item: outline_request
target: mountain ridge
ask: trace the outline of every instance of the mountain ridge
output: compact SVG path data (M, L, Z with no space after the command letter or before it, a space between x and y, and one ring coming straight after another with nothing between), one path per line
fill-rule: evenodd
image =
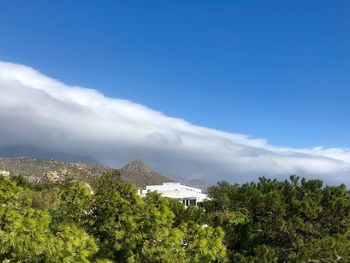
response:
M0 174L9 174L10 176L21 175L33 182L43 182L41 181L56 182L63 181L67 179L76 179L88 182L93 177L100 176L104 173L110 172L114 170L119 170L121 173L121 179L126 182L131 183L140 188L144 188L146 185L157 184L161 184L165 182L172 182L174 181L151 170L143 161L139 160L131 161L120 169L116 169L95 163L77 163L67 162L51 159L38 159L30 157L19 157L13 158L5 157L0 157Z
M28 156L37 159L53 159L59 161L74 163L93 163L100 164L97 160L92 157L88 155L80 155L59 151L55 151L47 148L35 146L30 144L20 145L10 144L5 145L0 145L0 156L2 157L13 158L24 157Z

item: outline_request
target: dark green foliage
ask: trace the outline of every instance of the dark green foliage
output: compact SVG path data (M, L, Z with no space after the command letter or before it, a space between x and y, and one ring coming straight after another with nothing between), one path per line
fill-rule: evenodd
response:
M202 230L202 225L194 222L189 225L183 223L185 216L185 210L174 203L174 201L163 197L156 193L150 193L143 199L137 195L136 189L130 185L121 182L118 174L112 173L98 179L96 186L95 201L95 223L93 228L94 234L100 245L100 250L96 257L108 259L118 262L173 262L175 257L178 262L212 262L224 258L225 254L225 248L222 243L223 233L220 229L215 229L209 226Z
M16 181L12 181L2 177L0 180L0 262L21 262L89 262L89 258L97 252L98 248L93 237L88 235L84 230L73 224L63 223L52 226L52 218L49 212L34 208L31 205L30 199L23 198L22 193L29 190L16 185Z
M185 210L179 202L162 197L156 193L150 193L143 200L137 193L136 187L122 182L118 171L112 171L92 181L92 188L84 182L69 180L64 182L36 185L27 183L19 177L12 179L0 177L0 262L151 262L215 262L224 260L226 248L223 244L223 232L220 227L216 228L204 224L208 221L202 208L192 208Z
M262 178L257 183L237 184L233 185L223 182L209 189L211 199L205 202L202 207L190 207L186 209L177 201L165 198L153 192L142 198L138 195L135 187L121 181L120 171L112 171L91 181L91 186L84 182L71 180L57 183L31 184L19 177L10 179L0 176L0 262L147 262L205 262L350 262L350 195L345 186L324 186L320 180L307 180L292 176L289 181L279 181Z
M259 182L240 185L230 185L224 182L219 183L218 186L208 189L212 200L205 203L207 213L210 213L213 224L222 226L225 232L225 238L229 257L231 262L350 262L349 238L350 228L350 196L344 185L329 187L325 187L320 180L307 180L292 176L289 181L281 182L264 178L260 178Z

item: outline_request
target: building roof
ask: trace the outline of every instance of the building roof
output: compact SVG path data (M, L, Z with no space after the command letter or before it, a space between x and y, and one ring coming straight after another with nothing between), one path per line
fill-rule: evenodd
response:
M202 193L201 189L196 188L183 185L179 183L164 183L161 185L152 185L146 186L146 189L141 191L141 195L144 196L148 193L146 192L151 192L156 191L166 197L176 199L194 199L198 202L201 202L207 199L207 195Z

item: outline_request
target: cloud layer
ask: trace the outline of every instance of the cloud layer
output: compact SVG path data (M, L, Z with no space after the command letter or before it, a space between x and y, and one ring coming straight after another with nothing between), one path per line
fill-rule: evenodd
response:
M343 183L350 184L350 149L331 148L327 149L320 147L309 149L297 149L273 146L263 139L256 139L245 135L224 132L194 125L181 119L169 117L161 113L126 100L109 98L95 90L74 86L69 86L57 80L48 77L31 68L16 64L0 62L0 145L17 144L30 144L54 150L92 156L101 162L111 166L118 167L133 159L143 159L155 169L167 175L174 175L188 179L202 179L214 184L217 180L227 180L231 182L244 182L256 179L260 176L273 177L283 179L292 174L313 178L320 178L330 183Z

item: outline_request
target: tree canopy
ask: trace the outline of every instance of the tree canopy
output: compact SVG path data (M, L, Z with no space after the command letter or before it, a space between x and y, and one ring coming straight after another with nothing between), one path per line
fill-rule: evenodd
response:
M162 197L156 193L150 193L143 199L137 194L137 190L134 186L121 182L119 172L111 172L95 179L90 186L85 183L72 180L58 184L37 185L27 183L19 177L10 179L0 176L0 262L6 261L25 262L173 262L175 257L178 262L220 262L225 260L226 250L223 240L224 234L220 226L214 227L205 224L195 216L187 215L186 210L174 204L173 200Z
M139 196L135 187L121 181L119 172L115 171L93 179L90 184L70 179L62 183L50 183L32 184L20 177L6 178L0 176L0 262L161 262L306 262L350 262L350 194L344 185L336 186L326 186L319 180L306 180L292 175L289 180L281 181L262 178L257 182L233 185L223 181L208 189L210 199L204 202L201 207L184 207L180 202L163 197L155 192L149 193L144 199Z
M241 185L231 185L226 182L220 182L217 186L209 188L209 194L212 199L205 203L206 212L210 214L214 226L221 226L225 232L225 242L228 252L228 257L231 262L350 262L350 197L349 193L344 185L336 186L324 186L321 180L306 180L292 175L289 181L279 181L262 178L256 183L249 183Z

